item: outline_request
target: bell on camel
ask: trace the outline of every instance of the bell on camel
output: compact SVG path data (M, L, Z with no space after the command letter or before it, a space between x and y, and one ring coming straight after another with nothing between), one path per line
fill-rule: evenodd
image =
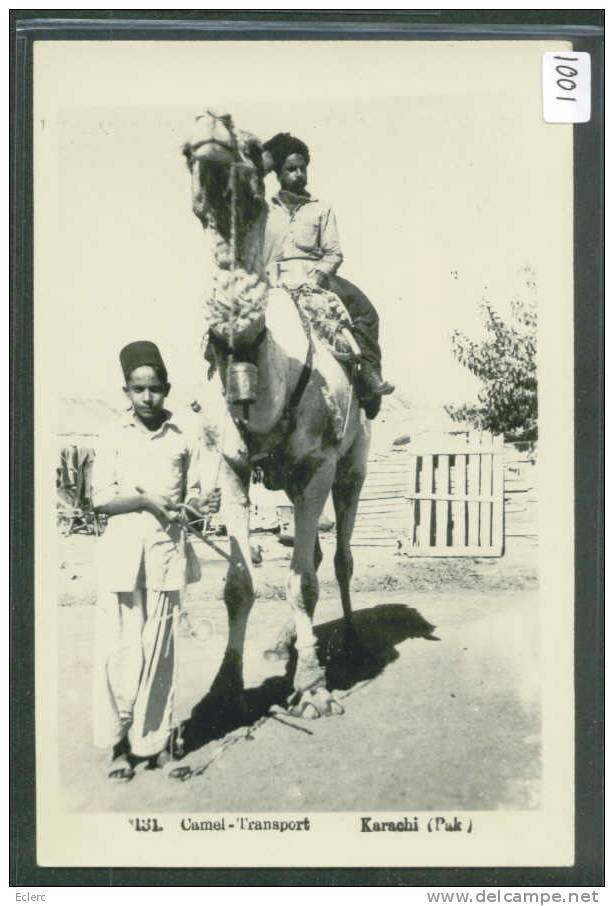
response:
M257 389L258 377L257 365L246 362L232 362L228 367L227 378L226 395L227 401L231 404L239 404L243 406L244 415L247 413L249 405L255 402Z

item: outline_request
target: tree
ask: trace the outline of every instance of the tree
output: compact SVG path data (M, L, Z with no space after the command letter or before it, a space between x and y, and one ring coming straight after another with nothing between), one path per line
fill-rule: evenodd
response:
M482 342L475 342L457 329L452 336L453 353L456 359L482 382L477 404L449 405L445 409L454 421L466 421L475 428L505 435L506 440L515 442L528 441L534 444L537 440L537 381L536 362L537 316L535 302L528 303L517 299L511 303L511 318L508 324L494 309L490 303L482 300L480 307L484 321L486 337Z

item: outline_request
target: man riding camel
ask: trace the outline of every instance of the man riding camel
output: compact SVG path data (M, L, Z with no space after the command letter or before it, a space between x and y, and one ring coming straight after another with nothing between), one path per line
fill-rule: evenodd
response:
M376 310L365 294L349 281L336 274L343 260L334 213L331 207L315 198L306 191L310 154L306 144L288 133L278 133L263 145L263 163L266 171L274 170L279 180L280 190L271 200L264 241L264 261L271 283L295 287L310 283L327 289L337 295L347 310L353 323L353 333L361 352L361 396L365 399L374 399L394 392L394 386L383 380L381 373L381 351L378 340L379 320Z

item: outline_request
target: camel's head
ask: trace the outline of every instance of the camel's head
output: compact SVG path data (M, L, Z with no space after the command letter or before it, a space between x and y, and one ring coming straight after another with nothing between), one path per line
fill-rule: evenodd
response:
M231 168L234 164L237 205L237 228L239 234L254 221L264 207L264 173L261 144L255 136L235 128L230 114L208 112L196 118L193 136L182 148L192 175L194 213L206 224L214 227L226 241L230 235L230 197Z
M261 227L266 209L264 189L264 173L261 143L252 135L235 128L230 115L208 112L197 118L194 133L183 149L192 177L193 209L198 218L216 232L214 287L205 304L206 320L205 346L208 358L214 357L225 389L227 403L243 406L243 419L247 422L249 405L254 402L257 386L257 365L258 349L266 333L265 314L269 285L262 271ZM236 244L231 243L233 223Z

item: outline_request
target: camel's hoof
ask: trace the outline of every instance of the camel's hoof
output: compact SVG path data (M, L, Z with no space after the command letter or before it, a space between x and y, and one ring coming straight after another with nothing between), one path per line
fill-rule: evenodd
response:
M310 691L314 692L320 689L325 689L326 683L326 675L325 670L320 664L317 652L314 645L314 647L303 649L297 652L298 655L293 684L295 691L297 695L305 694Z
M312 690L308 690L301 693L297 701L293 702L296 697L296 692L291 698L292 703L288 713L294 717L312 720L322 717L339 716L344 714L344 709L334 698L330 692L323 687Z

